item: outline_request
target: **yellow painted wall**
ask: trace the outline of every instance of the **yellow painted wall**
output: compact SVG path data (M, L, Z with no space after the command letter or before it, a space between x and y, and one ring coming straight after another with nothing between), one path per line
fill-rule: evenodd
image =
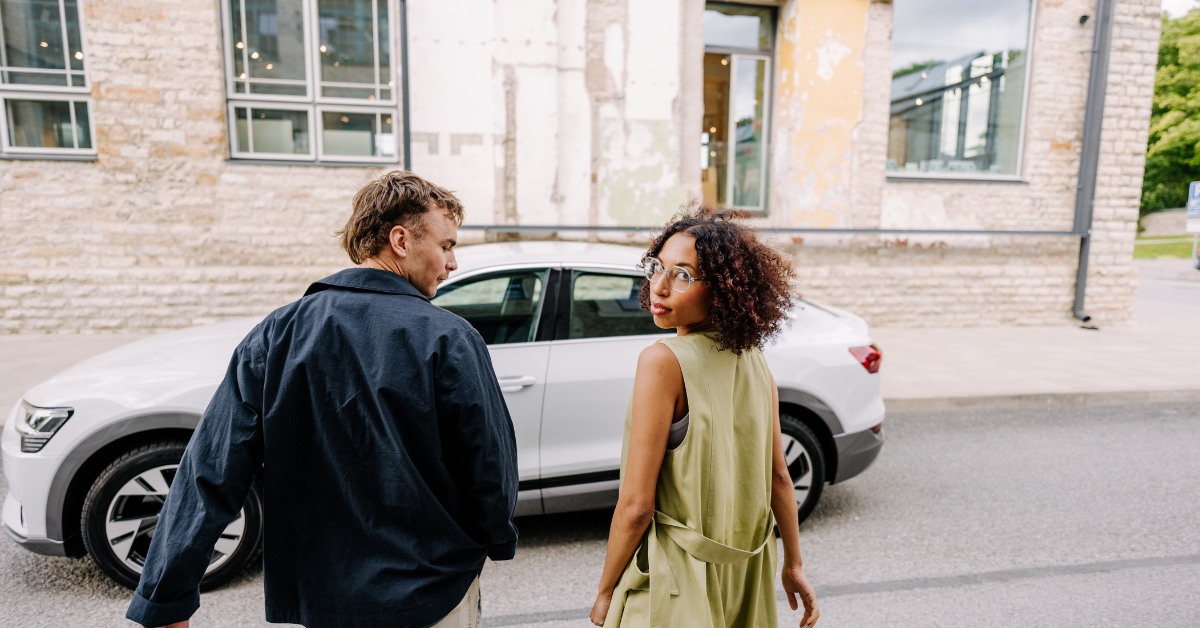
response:
M777 50L774 149L772 153L772 222L818 227L849 226L852 132L859 120L862 107L863 69L863 52L868 4L867 0L791 0L781 9Z

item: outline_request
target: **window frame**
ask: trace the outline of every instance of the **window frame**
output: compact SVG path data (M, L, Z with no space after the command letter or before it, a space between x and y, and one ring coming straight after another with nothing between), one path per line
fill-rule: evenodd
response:
M754 4L744 5L734 2L705 2L704 11L710 6L751 6L758 8L768 9L771 15L771 40L769 49L730 47L704 44L703 54L718 54L731 56L729 99L733 100L735 91L737 58L760 58L766 61L763 102L763 161L761 181L760 205L756 207L738 206L726 202L722 209L745 211L764 217L769 215L770 203L771 135L773 131L774 63L778 51L779 31L779 8L774 6ZM736 120L733 115L732 102L726 106L729 113L727 122L727 161L726 186L727 194L732 194L735 171L733 157L736 150ZM702 124L701 135L706 131Z
M886 170L886 162L888 158L885 153L885 178L888 180L923 181L1002 182L1021 183L1028 182L1024 172L1025 162L1024 156L1027 146L1026 136L1029 111L1032 71L1035 51L1036 27L1039 1L1029 0L1029 22L1026 37L1026 64L1022 96L1020 100L1022 109L1017 135L1017 159L1013 174L989 174L981 172L961 173L944 171L934 172L908 172L900 170ZM889 112L888 127L890 130L891 117Z
M85 0L75 0L79 30L79 51L83 56L83 70L77 71L71 70L69 56L70 47L65 17L65 0L58 0L66 67L62 70L37 70L30 72L20 68L12 69L6 65L0 65L0 73L15 72L33 74L43 73L56 74L60 72L68 77L73 74L83 74L83 86L65 86L18 84L0 82L0 159L41 159L61 157L65 160L93 160L97 154L97 143L94 101L91 95L90 58L88 51L86 32ZM88 117L88 131L91 148L33 147L21 147L9 145L12 135L9 100L47 101L68 102L72 120L74 145L79 145L75 107L73 103L84 102ZM3 24L0 18L0 46L3 46Z
M244 161L258 163L278 161L293 165L301 164L322 165L357 165L402 164L407 156L407 144L401 140L407 134L401 109L407 106L402 93L405 61L402 55L406 15L404 0L386 0L389 18L387 51L390 60L388 77L390 82L391 98L363 99L321 96L321 87L327 83L320 78L320 33L318 0L300 0L304 34L305 96L249 93L252 82L267 83L278 81L282 84L299 85L299 79L292 80L239 78L234 76L234 55L239 53L233 40L231 0L220 0L227 113L230 117L228 145L230 161ZM242 107L266 109L308 110L310 137L309 153L305 155L289 155L238 151L233 104ZM325 111L344 111L350 113L375 113L389 115L393 118L393 134L396 139L396 149L391 157L343 155L325 156L323 148L323 122L320 114ZM378 0L372 0L375 41L376 45L374 84L346 84L366 89L372 87L378 92L383 84L379 82L379 56L385 47L379 45ZM235 89L237 81L245 81L247 93L238 93ZM246 0L240 0L244 17ZM248 55L242 61L248 65ZM243 49L242 55L250 54Z
M314 122L311 107L289 103L267 103L260 106L251 101L229 101L227 107L228 131L230 135L229 153L236 158L260 160L299 161L310 161L315 158L316 150L313 135ZM253 153L253 134L251 129L252 121L252 112L256 109L295 111L303 111L307 117L310 137L309 142L309 150L307 154L289 153ZM248 117L248 144L252 151L244 153L237 150L237 122L235 108L246 108Z
M396 115L390 110L369 107L355 106L342 106L325 104L316 106L315 116L318 129L317 159L323 162L333 162L348 161L374 163L396 163L401 151L398 129L399 121ZM389 157L360 157L349 155L326 155L324 149L324 119L322 114L327 112L334 113L370 114L378 115L381 124L383 116L391 115L393 120L392 127L393 141L395 145L393 156Z

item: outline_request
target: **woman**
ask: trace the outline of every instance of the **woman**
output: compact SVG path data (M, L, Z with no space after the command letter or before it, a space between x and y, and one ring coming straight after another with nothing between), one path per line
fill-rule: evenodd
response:
M772 525L777 523L784 546L782 581L792 609L797 609L797 594L806 608L801 627L811 628L819 616L815 594L802 569L795 492L783 455L776 386L759 347L782 326L791 303L789 281L795 274L786 258L758 240L752 231L736 222L740 214L692 208L666 227L642 259L647 278L639 298L660 328L676 328L677 335L646 348L640 356L625 429L620 496L611 527L604 569L590 619L594 624L614 628L691 626L772 627L778 625L773 580L777 549Z

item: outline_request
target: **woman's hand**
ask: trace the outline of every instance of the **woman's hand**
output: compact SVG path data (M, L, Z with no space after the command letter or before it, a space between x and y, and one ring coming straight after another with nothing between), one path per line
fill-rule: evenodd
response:
M815 591L800 566L790 566L785 564L782 573L782 582L784 589L787 594L790 607L795 611L798 607L796 596L799 595L800 599L804 606L805 612L800 624L800 628L810 628L814 626L819 617L820 613L816 599Z
M613 594L611 592L607 593L599 593L589 617L593 624L597 626L603 626L606 618Z

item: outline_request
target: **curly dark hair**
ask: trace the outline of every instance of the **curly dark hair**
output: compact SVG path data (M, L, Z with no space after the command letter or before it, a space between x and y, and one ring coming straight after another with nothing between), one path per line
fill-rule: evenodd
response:
M712 320L720 348L738 354L747 349L760 346L780 330L791 306L792 292L790 282L796 275L789 256L759 239L755 231L741 222L753 214L739 211L719 211L693 202L671 220L653 241L641 260L644 265L649 257L657 257L668 239L675 234L682 233L694 236L700 274L711 288L713 297ZM650 304L650 283L644 280L638 299L643 308L648 311Z

